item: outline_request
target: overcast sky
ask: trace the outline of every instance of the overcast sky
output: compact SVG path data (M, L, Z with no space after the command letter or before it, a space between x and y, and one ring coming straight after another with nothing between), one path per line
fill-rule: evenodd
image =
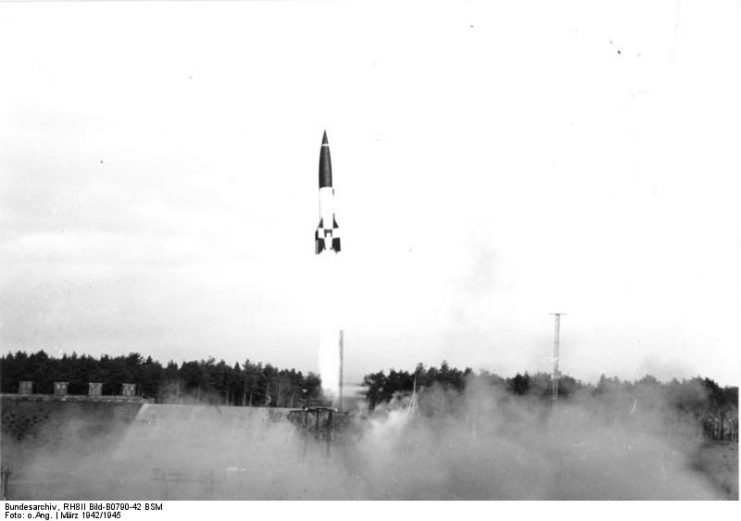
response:
M724 384L738 384L741 299L740 176L741 110L741 2L623 0L612 2L425 2L421 5L377 2L72 3L0 4L0 347L7 350L119 354L136 351L162 361L207 358L259 361L316 371L319 327L313 233L318 221L317 170L322 130L329 132L343 249L337 276L343 287L346 372L355 381L369 371L442 362L510 374L550 370L554 311L562 311L562 371L588 381L604 373L632 379L651 372L659 378L709 376Z

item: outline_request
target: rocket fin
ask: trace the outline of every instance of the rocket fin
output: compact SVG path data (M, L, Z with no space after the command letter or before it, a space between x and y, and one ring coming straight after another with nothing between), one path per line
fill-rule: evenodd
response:
M319 254L325 249L323 227L323 223L321 219L315 233L315 254Z

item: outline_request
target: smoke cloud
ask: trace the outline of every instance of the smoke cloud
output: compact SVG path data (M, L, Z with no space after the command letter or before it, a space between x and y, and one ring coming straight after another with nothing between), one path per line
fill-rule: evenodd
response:
M399 396L370 413L362 407L350 413L336 430L333 445L314 437L314 427L304 430L286 419L287 410L261 408L194 405L144 405L132 424L121 423L104 435L91 430L86 418L71 416L61 429L44 437L3 443L3 464L14 464L10 499L378 499L428 500L465 499L489 500L622 499L729 499L739 492L725 490L699 470L695 460L702 445L692 425L663 414L662 404L646 396L628 403L619 396L578 396L555 407L524 397L500 394L485 385L472 383L462 395L438 388L423 390L412 407L408 396Z
M339 390L339 372L340 368L339 353L339 341L341 318L341 310L338 303L341 302L338 274L340 265L338 261L337 254L331 251L327 251L317 257L318 271L315 293L319 304L319 316L320 328L318 358L319 373L321 378L323 392L330 397L336 397Z

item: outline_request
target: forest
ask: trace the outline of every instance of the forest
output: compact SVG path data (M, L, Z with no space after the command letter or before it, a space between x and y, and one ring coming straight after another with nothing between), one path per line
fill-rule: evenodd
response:
M17 393L20 380L32 380L35 394L52 394L56 380L68 382L68 394L88 394L88 382L101 382L103 395L120 395L122 383L135 383L140 397L152 399L158 403L205 403L248 406L300 407L304 402L320 399L321 385L319 377L311 373L306 374L292 369L280 369L270 364L256 363L249 360L232 364L210 358L206 360L161 363L138 353L116 356L103 355L99 358L73 353L56 359L41 351L31 354L19 351L0 357L0 388L3 393Z
M138 353L116 356L103 355L99 358L72 353L59 358L50 356L43 351L30 354L20 351L0 357L0 388L3 393L17 393L20 380L34 381L34 393L52 394L54 381L67 381L69 394L87 394L89 382L102 382L104 395L119 395L122 383L136 383L138 395L162 403L207 403L243 406L296 407L321 401L321 380L317 375L250 361L231 364L213 359L161 363ZM421 394L436 390L455 395L474 387L502 396L519 397L546 402L552 399L551 375L539 372L518 374L507 378L485 371L474 372L470 367L460 370L443 361L439 367L426 367L420 362L412 372L392 369L365 375L361 386L369 409L410 396L414 392ZM560 375L557 398L566 401L586 396L603 400L634 399L655 402L659 400L681 414L699 419L709 416L737 417L738 403L738 387L720 387L713 379L699 377L661 382L649 375L632 382L602 375L596 383L584 383L568 375Z
M450 367L445 361L438 367L429 367L419 364L413 372L390 370L388 374L382 371L364 376L363 384L371 408L380 403L389 402L397 393L412 392L415 387L419 391L435 386L448 390L461 391L474 382L496 388L512 395L527 396L547 400L552 400L552 380L550 374L539 372L518 374L508 379L487 371L476 373L470 368L462 370ZM709 378L696 377L679 381L674 379L664 384L652 376L647 375L633 382L613 377L601 376L596 384L584 383L570 376L561 374L559 378L558 399L567 399L572 396L586 392L592 395L611 394L635 394L640 390L652 389L672 403L687 409L703 407L713 410L737 408L738 400L738 387L722 387Z
M737 441L738 432L738 387L721 387L712 379L700 377L662 382L650 375L631 381L601 375L596 383L585 383L563 373L559 378L557 389L557 403L577 404L604 417L630 416L638 408L643 415L649 415L658 423L681 423L698 426L707 438ZM534 410L548 411L551 407L539 407L553 402L552 375L542 372L517 374L507 378L485 371L475 373L470 367L460 371L444 362L438 367L429 367L419 364L413 372L393 370L369 374L364 377L363 385L370 410L386 404L409 402L411 395L420 396L419 407L421 413L427 415L454 413L456 408L471 406L461 396L492 402L510 402L518 399L521 404Z

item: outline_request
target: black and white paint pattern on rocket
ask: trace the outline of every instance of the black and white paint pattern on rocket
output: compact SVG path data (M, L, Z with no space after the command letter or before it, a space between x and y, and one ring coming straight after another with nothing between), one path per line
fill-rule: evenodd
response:
M332 173L331 158L326 131L324 131L320 154L319 171L319 206L320 220L315 235L315 253L318 255L325 251L330 250L338 254L341 250L339 230L334 211L334 189L332 183Z

